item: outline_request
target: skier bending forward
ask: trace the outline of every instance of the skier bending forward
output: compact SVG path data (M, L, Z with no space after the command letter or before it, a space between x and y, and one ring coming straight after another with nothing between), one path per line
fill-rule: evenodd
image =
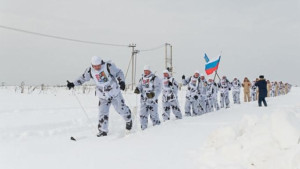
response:
M131 131L132 125L132 121L131 112L128 106L126 105L120 90L125 90L125 80L123 72L112 63L108 62L104 62L101 58L97 56L93 56L91 62L91 67L87 68L83 74L77 79L73 82L68 82L67 86L70 89L76 86L82 85L84 82L88 81L92 78L96 85L96 94L99 98L99 106L98 104L99 112L99 120L98 127L99 133L96 135L99 137L103 136L107 136L108 130L109 113L109 109L112 104L117 112L121 115L126 122L126 129Z

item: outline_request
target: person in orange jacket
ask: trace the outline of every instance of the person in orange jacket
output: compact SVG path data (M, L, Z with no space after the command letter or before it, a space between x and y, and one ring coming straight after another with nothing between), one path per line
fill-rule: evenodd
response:
M251 83L247 77L245 77L243 82L242 85L244 89L244 102L250 102L251 100L250 93Z
M268 79L267 82L267 97L270 97L270 93L272 86L272 85Z

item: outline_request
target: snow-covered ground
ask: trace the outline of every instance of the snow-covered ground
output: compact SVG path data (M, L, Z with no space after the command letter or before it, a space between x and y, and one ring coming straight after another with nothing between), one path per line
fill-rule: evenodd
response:
M76 169L92 169L96 168L111 169L164 169L168 168L177 169L191 169L195 168L212 169L300 169L300 88L294 87L288 95L267 99L269 106L258 108L257 102L245 103L238 105L231 104L231 108L218 111L195 117L185 117L181 120L171 120L154 127L150 126L146 131L140 131L138 119L135 122L132 134L125 135L125 123L112 107L110 115L109 137L96 138L97 129L97 100L92 91L88 94L80 94L79 91L74 92L63 89L54 89L45 93L33 92L29 94L15 93L13 88L0 89L0 169L65 169L69 168ZM132 109L137 103L137 96L127 91L124 96L127 103ZM179 94L182 111L184 104L184 90ZM71 141L70 136L76 137L77 141ZM162 114L161 104L159 113ZM88 115L81 108L80 103Z

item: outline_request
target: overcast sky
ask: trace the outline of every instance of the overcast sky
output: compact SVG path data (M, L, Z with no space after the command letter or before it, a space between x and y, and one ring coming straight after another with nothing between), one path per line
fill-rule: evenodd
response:
M176 73L175 77L179 80L183 74L190 75L197 69L204 73L204 51L212 59L217 57L222 50L222 57L219 69L219 74L228 76L230 81L234 77L242 78L246 76L253 79L262 74L268 79L275 81L282 81L300 85L300 0L294 0L160 0L45 0L0 0L0 25L46 34L82 40L125 45L132 43L137 44L137 49L147 49L159 46L167 42L173 45L173 64ZM67 80L73 80L83 73L86 67L90 66L90 60L93 55L101 56L105 60L111 60L125 72L127 68L131 54L131 49L126 47L115 47L86 44L48 38L13 31L0 28L0 81L12 85L24 81L28 84L65 84ZM138 53L138 78L142 73L143 66L148 63L157 75L161 76L164 68L164 47L153 51Z

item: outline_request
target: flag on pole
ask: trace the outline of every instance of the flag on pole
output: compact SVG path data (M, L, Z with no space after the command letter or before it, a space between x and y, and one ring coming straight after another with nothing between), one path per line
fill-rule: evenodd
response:
M207 64L209 61L209 59L206 53L205 52L204 58Z
M219 58L216 60L209 62L208 61L205 65L205 70L207 75L210 75L211 74L218 69L219 64L221 57L220 55Z

